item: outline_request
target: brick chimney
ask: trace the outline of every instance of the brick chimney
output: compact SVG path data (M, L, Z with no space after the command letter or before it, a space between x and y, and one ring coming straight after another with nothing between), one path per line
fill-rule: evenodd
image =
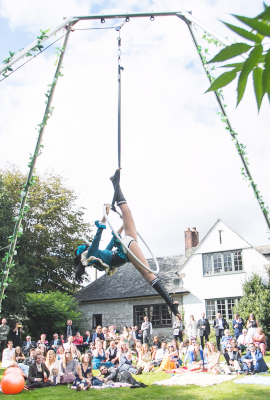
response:
M186 228L188 229L184 232L185 234L185 257L188 258L192 252L195 247L199 244L199 232L196 231L196 228L193 228L191 232L190 228Z

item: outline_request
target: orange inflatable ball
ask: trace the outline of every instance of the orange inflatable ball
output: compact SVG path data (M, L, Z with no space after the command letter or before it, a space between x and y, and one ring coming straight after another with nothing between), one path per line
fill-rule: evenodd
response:
M10 373L17 373L23 375L23 373L21 369L17 367L8 367L4 372L3 376L4 374L4 376Z
M1 381L1 385L3 393L8 394L17 394L19 393L23 390L25 383L23 376L17 373L8 373L3 377Z

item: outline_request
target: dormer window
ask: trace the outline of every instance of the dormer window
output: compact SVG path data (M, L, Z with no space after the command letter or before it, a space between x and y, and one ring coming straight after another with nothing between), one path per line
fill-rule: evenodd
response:
M203 274L207 276L208 275L216 275L220 274L237 272L243 270L242 259L242 250L235 250L233 251L221 252L217 253L203 254Z

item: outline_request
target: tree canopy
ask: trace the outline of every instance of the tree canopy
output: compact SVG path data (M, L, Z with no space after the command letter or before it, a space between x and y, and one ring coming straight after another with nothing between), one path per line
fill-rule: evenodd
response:
M270 296L270 272L268 269L266 276L262 276L256 273L252 274L242 283L243 295L236 306L234 308L234 312L238 313L244 321L247 321L250 313L254 314L256 319L259 323L259 326L263 328L263 331L268 338L269 341L270 337L270 316L269 312Z
M23 234L19 239L17 247L17 254L14 258L15 265L11 270L10 276L11 281L5 292L7 297L3 302L3 314L12 315L16 318L22 314L24 307L26 293L58 291L70 294L74 293L79 287L74 278L74 266L73 261L75 248L84 240L91 241L90 233L91 229L90 224L84 221L84 208L76 206L77 197L73 189L68 187L61 176L52 173L48 173L41 176L37 175L35 179L35 184L31 189L27 202L28 210L23 220ZM20 193L23 187L26 177L15 165L0 171L0 249L8 244L8 237L12 234L14 227L14 217L19 208L20 200ZM0 258L4 256L5 250L0 250Z

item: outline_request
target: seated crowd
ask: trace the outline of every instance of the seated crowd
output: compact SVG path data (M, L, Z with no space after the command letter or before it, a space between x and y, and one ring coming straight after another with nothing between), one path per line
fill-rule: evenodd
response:
M17 366L21 369L26 380L26 386L27 390L61 384L69 384L78 391L87 390L92 386L110 385L114 382L129 384L133 388L147 386L139 382L132 376L156 371L170 371L183 367L191 371L207 371L215 375L221 372L226 374L237 373L253 374L257 372L265 372L268 368L263 358L266 350L266 339L254 316L252 320L256 321L256 328L253 322L247 330L237 314L233 323L234 336L230 333L227 322L218 313L214 325L216 336L216 344L207 340L210 333L209 323L202 312L202 319L196 322L191 315L187 329L189 337L183 340L184 324L180 318L176 318L173 328L173 339L168 342L161 342L156 335L151 341L152 327L146 316L140 329L136 326L128 328L124 326L121 333L117 331L115 326L105 327L98 326L93 334L88 331L82 336L72 325L72 321L68 320L66 335L55 333L50 341L46 340L46 335L42 334L37 342L27 335L21 346L13 347L13 341L8 341L2 355L2 368ZM221 354L225 360L225 365L219 363ZM93 376L93 370L99 370L99 376ZM196 339L200 336L200 344Z

